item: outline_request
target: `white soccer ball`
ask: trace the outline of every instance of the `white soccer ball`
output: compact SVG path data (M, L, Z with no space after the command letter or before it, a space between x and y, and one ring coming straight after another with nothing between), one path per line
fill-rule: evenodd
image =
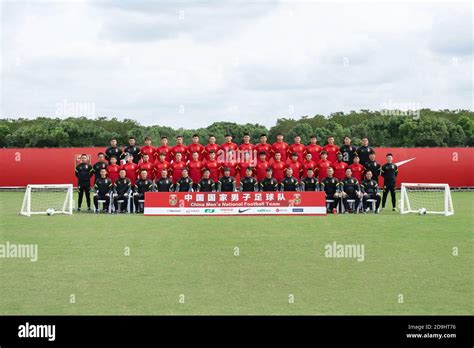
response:
M418 210L418 214L421 215L425 215L427 211L426 212L426 208L421 208Z
M46 211L47 215L50 216L54 215L55 211L53 208L48 208Z

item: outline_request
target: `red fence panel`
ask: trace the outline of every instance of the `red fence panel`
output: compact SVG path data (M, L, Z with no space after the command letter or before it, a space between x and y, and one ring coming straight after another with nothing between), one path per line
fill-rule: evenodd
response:
M62 184L71 183L76 184L76 179L74 175L74 170L78 157L83 153L87 154L95 163L97 153L106 149L104 148L13 148L11 149L0 149L1 170L0 175L0 186L25 186L29 184ZM377 161L382 164L385 162L385 155L389 152L394 154L394 162L399 164L399 172L398 183L407 182L447 183L452 187L474 187L474 149L470 148L377 148Z

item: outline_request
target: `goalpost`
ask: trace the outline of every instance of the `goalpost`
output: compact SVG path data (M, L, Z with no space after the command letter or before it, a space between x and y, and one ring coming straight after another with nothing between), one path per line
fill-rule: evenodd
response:
M20 214L26 216L41 214L46 214L50 215L55 214L72 214L73 206L73 184L60 184L58 185L28 185L26 189Z
M401 183L401 203L400 210L401 214L413 213L428 214L442 214L446 216L453 215L454 213L453 205L451 195L449 184L417 183Z

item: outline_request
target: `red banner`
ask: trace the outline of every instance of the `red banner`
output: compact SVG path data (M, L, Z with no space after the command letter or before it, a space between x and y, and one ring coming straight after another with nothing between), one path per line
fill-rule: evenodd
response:
M399 165L399 175L397 179L398 186L403 182L446 183L453 187L474 187L474 149L470 148L376 148L377 162L384 164L386 153L391 152L394 156L394 162ZM0 149L0 162L2 166L0 173L0 186L25 186L29 184L77 184L77 180L74 175L74 170L78 156L84 153L92 158L92 163L96 162L97 153L106 149L104 148L52 148L48 149L30 148L23 148L9 149Z
M206 216L225 215L326 215L325 193L321 192L214 192L210 193L206 192L149 192L145 194L145 202L144 215L202 215Z

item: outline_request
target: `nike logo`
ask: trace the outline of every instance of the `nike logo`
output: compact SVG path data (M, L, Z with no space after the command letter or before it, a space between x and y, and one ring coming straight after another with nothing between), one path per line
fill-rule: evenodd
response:
M239 213L243 213L250 210L250 208L246 209L239 209L238 211Z
M396 164L394 165L397 165L399 167L402 165L407 163L417 158L412 158L410 159L394 163Z

